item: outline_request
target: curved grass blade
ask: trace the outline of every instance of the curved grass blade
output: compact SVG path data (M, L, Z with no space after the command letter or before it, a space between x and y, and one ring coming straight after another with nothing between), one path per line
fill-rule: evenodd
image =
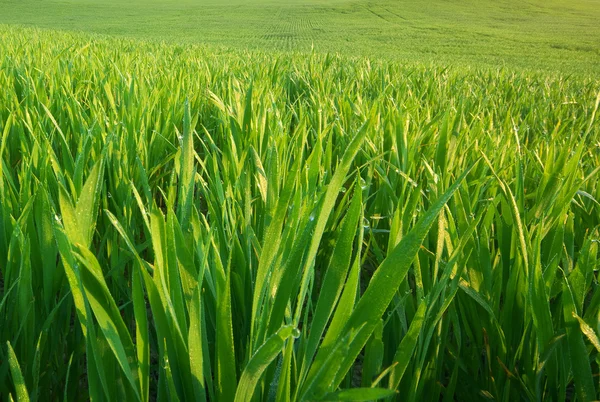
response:
M453 185L441 196L419 220L415 226L388 255L374 274L367 289L341 331L341 335L354 331L358 331L343 361L338 362L341 373L347 372L371 335L377 324L387 308L398 288L405 279L406 274L419 250L424 239L436 219L438 214L461 184L473 167L473 165L457 178ZM316 374L316 370L327 358L337 343L342 340L338 337L333 339L326 337L318 353L308 378L308 382ZM310 388L306 388L302 394L301 399L312 397ZM336 377L341 379L341 374ZM337 383L330 386L336 387Z
M347 273L350 267L350 262L352 255L352 246L358 223L361 212L362 199L360 187L356 191L349 210L341 226L339 236L334 248L329 266L326 271L312 321L303 364L307 367L313 357L326 326L333 312L343 288Z
M583 338L579 323L576 318L577 314L574 297L571 289L566 279L563 288L563 309L566 328L566 335L571 363L574 376L575 387L579 401L590 401L596 399L596 393L588 351Z
M102 271L94 255L86 248L78 247L76 256L82 264L81 278L86 298L121 368L132 388L137 398L141 400L137 360L134 346L129 333L123 321L118 308L110 292L102 275Z
M417 310L412 320L408 331L402 340L398 348L394 357L393 362L398 364L391 371L389 379L389 388L394 390L398 387L407 368L416 346L419 335L424 322L426 310L428 306L426 302L422 301Z
M15 386L16 396L18 402L29 402L29 396L26 387L23 375L17 359L13 349L9 341L7 341L8 355L8 360L14 386Z
M333 209L340 190L345 180L351 164L359 150L369 130L371 122L367 119L363 124L346 149L338 166L326 190L321 208L316 219L316 223L313 235L305 262L299 295L294 316L294 322L296 326L299 322L308 286L308 280L311 267L317 254L322 237L329 217Z
M268 339L257 351L252 357L246 366L241 376L235 396L235 402L250 402L254 393L256 387L263 373L271 363L281 352L286 342L290 337L298 335L298 330L289 325L283 327Z

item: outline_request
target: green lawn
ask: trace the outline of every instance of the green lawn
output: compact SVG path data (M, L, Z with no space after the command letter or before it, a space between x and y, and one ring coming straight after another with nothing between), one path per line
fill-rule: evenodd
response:
M497 65L570 72L579 71L600 72L600 0L549 1L541 0L518 1L462 0L398 0L351 1L345 0L226 0L222 1L210 0L135 0L127 2L112 0L0 0L0 23L31 25L40 27L84 31L149 39L206 43L232 47L306 51L313 47L320 51L388 58L405 61L439 62L444 64Z

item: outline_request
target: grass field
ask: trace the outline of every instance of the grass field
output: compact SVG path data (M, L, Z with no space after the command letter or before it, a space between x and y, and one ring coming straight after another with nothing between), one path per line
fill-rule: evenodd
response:
M0 342L0 401L145 401L161 400L258 401L588 401L600 399L600 180L600 81L598 77L598 2L483 2L430 1L413 3L328 1L148 2L0 2Z
M16 23L54 29L63 29L150 39L213 44L241 48L307 51L313 46L316 50L407 61L433 61L448 64L479 64L551 70L566 72L589 71L600 73L600 0L530 0L526 1L456 0L373 0L369 1L349 0L135 0L129 1L99 0L0 0L0 23Z

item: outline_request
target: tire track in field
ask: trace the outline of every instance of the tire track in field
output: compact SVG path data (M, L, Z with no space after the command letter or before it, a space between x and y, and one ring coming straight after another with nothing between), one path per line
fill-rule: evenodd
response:
M276 12L267 24L262 34L258 35L258 39L267 43L275 48L285 50L292 50L305 49L318 40L318 36L323 30L321 22L319 18L315 18L314 10L310 8L300 7L291 9L282 7Z
M398 14L399 13L394 12L387 8L385 8L385 12L386 11L391 14L407 22L411 22L408 19Z
M388 8L384 8L375 10L375 8L371 6L364 6L364 9L378 18L383 20L388 23L398 26L405 26L407 25L414 26L414 23L408 19L393 11ZM399 19L403 21L401 23L394 19ZM390 19L389 16L394 16Z

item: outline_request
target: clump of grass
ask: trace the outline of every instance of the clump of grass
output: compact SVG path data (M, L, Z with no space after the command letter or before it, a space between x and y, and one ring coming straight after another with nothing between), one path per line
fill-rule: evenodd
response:
M515 399L588 400L598 398L600 293L598 287L599 165L598 81L496 70L452 70L313 54L221 53L193 46L181 47L6 28L0 29L0 158L0 399L67 400L375 400L379 399L438 400Z

